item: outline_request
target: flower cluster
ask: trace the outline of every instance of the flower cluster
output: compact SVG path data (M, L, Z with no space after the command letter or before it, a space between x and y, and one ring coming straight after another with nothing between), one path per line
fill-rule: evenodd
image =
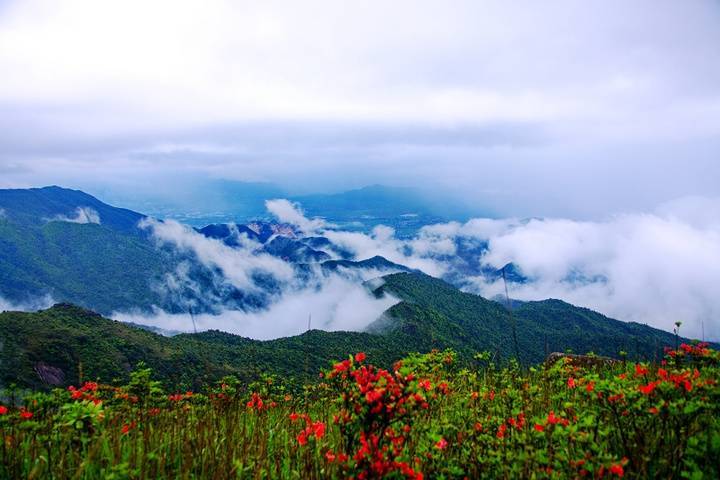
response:
M79 401L90 401L97 405L103 401L95 396L98 389L98 384L95 382L85 382L82 387L78 389L72 385L67 388L71 395L71 399Z
M297 441L300 446L307 445L308 439L312 438L319 440L324 437L326 430L326 424L320 421L314 421L306 414L291 413L289 417L292 423L295 423L299 420L303 420L306 426L300 431L296 437Z

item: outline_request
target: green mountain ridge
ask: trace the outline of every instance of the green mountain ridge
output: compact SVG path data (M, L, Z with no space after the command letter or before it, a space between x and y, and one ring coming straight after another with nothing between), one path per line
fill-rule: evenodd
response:
M449 348L458 350L462 362L469 363L476 352L488 350L501 360L514 356L509 312L501 305L478 296L462 292L444 282L419 273L398 273L383 277L384 284L374 290L376 295L391 294L402 299L364 332L329 332L313 330L298 336L260 341L216 331L165 337L141 328L108 319L88 310L64 303L35 313L0 312L0 382L35 388L47 387L48 372L61 385L78 384L81 368L85 379L97 379L106 382L125 378L138 361L145 361L169 387L197 388L231 373L248 382L268 373L303 382L317 378L317 372L331 361L362 350L376 363L387 366L410 353ZM672 334L638 324L628 324L555 300L532 302L512 313L517 322L520 357L524 364L540 362L545 358L545 342L555 350L573 349L577 353L593 352L615 357L623 349L633 358L653 359L660 354L663 346L674 345L675 338Z

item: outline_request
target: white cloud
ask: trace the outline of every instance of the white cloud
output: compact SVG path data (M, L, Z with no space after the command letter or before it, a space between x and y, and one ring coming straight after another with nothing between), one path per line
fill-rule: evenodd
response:
M473 219L465 223L455 222L426 226L412 239L397 239L392 228L380 225L369 234L340 231L313 225L311 232L323 235L339 246L351 252L356 260L380 255L394 262L463 284L464 288L490 298L503 292L503 283L467 272L467 264L458 261L457 255L462 254L477 270L482 266L498 269L511 262L518 266L529 281L510 284L511 296L523 300L562 299L579 306L588 307L620 320L641 322L669 331L677 320L683 322L682 333L690 336L720 339L720 303L716 286L720 284L720 223L717 209L701 210L718 204L719 198L685 198L663 205L655 213L619 215L602 221L577 221L565 219ZM255 312L224 311L221 316L203 315L198 317L201 328L218 328L258 338L271 338L302 332L309 313L313 314L315 327L325 329L362 329L392 303L374 301L359 284L387 272L369 271L345 271L325 277L316 270L308 281L293 281L291 272L287 272L282 293L273 299L268 310ZM174 238L175 245L194 250L202 261L219 266L240 289L250 281L244 273L256 261L247 257L253 249L234 251L217 241L201 238L178 223L155 224L155 234L166 239ZM187 331L188 318L160 313L137 322ZM288 210L296 226L309 223L300 209L288 202L274 203ZM467 240L477 249L463 252L458 251ZM227 260L234 255L242 260Z
M73 216L58 215L51 219L53 221L57 221L84 224L101 224L100 217L97 211L89 207L77 207Z
M296 226L305 234L310 235L327 226L326 222L321 219L308 219L304 214L300 206L286 199L274 199L265 201L266 209L277 218L281 222L290 224Z
M44 296L35 298L19 302L10 300L0 297L0 312L5 311L35 311L48 308L54 304L55 302L49 294Z
M216 329L233 333L252 338L264 340L300 334L307 329L309 315L312 319L311 328L328 331L349 330L359 332L399 300L389 296L379 299L373 296L358 282L334 275L323 281L317 288L308 288L286 292L266 310L252 312L227 310L218 315L203 314L194 316L195 323L198 330ZM167 330L186 331L193 331L192 320L189 315L173 315L160 310L151 315L118 313L112 316L119 320L160 327Z
M255 252L251 242L247 241L241 248L232 248L215 239L208 238L189 227L172 220L160 221L149 218L141 220L140 227L148 229L159 242L172 244L181 251L193 252L201 263L211 268L219 268L224 278L238 289L253 291L258 288L253 279L253 274L258 273L270 274L280 281L290 281L293 277L293 269L285 262L267 254Z
M492 234L477 237L488 241L488 250L478 261L499 268L510 262L516 264L529 279L527 284L511 284L511 296L525 300L559 298L580 306L585 306L622 320L645 323L670 331L675 321L682 321L684 334L700 337L704 327L705 337L720 339L720 302L716 288L720 281L720 223L695 223L699 211L665 207L661 213L621 215L603 222L583 222L561 219L532 220L524 222L493 221ZM479 277L472 280L472 290L489 297L502 293L502 281L490 283ZM687 208L689 199L676 204ZM708 200L702 203L715 204L717 200Z

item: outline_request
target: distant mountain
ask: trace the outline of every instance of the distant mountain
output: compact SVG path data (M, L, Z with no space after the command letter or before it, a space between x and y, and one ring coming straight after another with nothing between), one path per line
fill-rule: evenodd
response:
M218 180L180 181L171 188L134 189L130 192L110 188L98 189L96 193L114 203L125 205L158 218L171 218L196 227L201 227L208 224L233 222L248 223L254 220L269 220L270 216L265 207L265 200L284 198L300 203L308 215L322 217L345 228L366 231L381 223L393 226L402 235L411 233L425 225L451 219L461 220L487 213L473 205L468 205L446 193L433 193L410 188L374 185L338 193L297 195L271 183Z
M384 271L407 272L412 271L408 267L390 261L381 256L375 256L368 259L359 261L343 260L330 260L326 261L321 264L322 269L326 271L336 271L339 269L359 269Z
M81 364L84 378L106 381L126 377L133 365L143 359L167 384L174 387L196 387L231 373L249 381L263 373L273 373L303 382L316 377L317 371L330 361L358 351L365 351L375 363L387 366L411 352L425 352L435 348L452 348L459 352L461 362L470 363L475 352L491 351L500 361L514 356L511 321L507 310L497 303L458 290L446 283L419 273L398 273L383 277L383 285L375 287L375 295L391 294L403 300L389 309L363 333L310 331L302 335L269 341L256 341L216 331L165 337L137 327L106 319L90 311L69 305L60 305L35 313L5 312L0 317L0 382L32 387L47 386L48 381L63 385L77 382ZM660 357L664 345L675 345L673 334L638 324L619 322L592 311L555 300L541 302L528 302L514 311L521 360L526 364L543 361L546 352L570 349L578 353L592 352L617 357L621 350L626 351L631 359Z
M85 223L95 223L116 231L138 234L137 223L146 216L127 209L112 207L81 191L67 189L55 186L51 187L24 189L0 189L0 208L4 213L0 218L4 217L7 221L22 225L43 225L52 221L60 221L80 224Z
M366 231L379 224L391 226L402 236L410 235L425 225L447 221L451 219L466 219L472 214L469 209L440 196L434 197L415 189L374 185L350 191L332 194L320 194L291 197L292 201L299 203L308 216L318 216L340 224L343 229Z

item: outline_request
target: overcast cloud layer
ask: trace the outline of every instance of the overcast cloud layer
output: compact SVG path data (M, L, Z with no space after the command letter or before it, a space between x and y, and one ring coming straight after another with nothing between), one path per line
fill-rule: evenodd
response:
M597 2L413 1L348 3L328 1L290 2L185 1L9 0L0 5L0 187L55 183L81 187L116 181L127 189L150 178L159 183L166 174L274 181L299 190L337 190L377 182L453 189L501 215L592 217L654 208L658 203L689 195L718 196L720 167L720 4L714 1L611 1Z

